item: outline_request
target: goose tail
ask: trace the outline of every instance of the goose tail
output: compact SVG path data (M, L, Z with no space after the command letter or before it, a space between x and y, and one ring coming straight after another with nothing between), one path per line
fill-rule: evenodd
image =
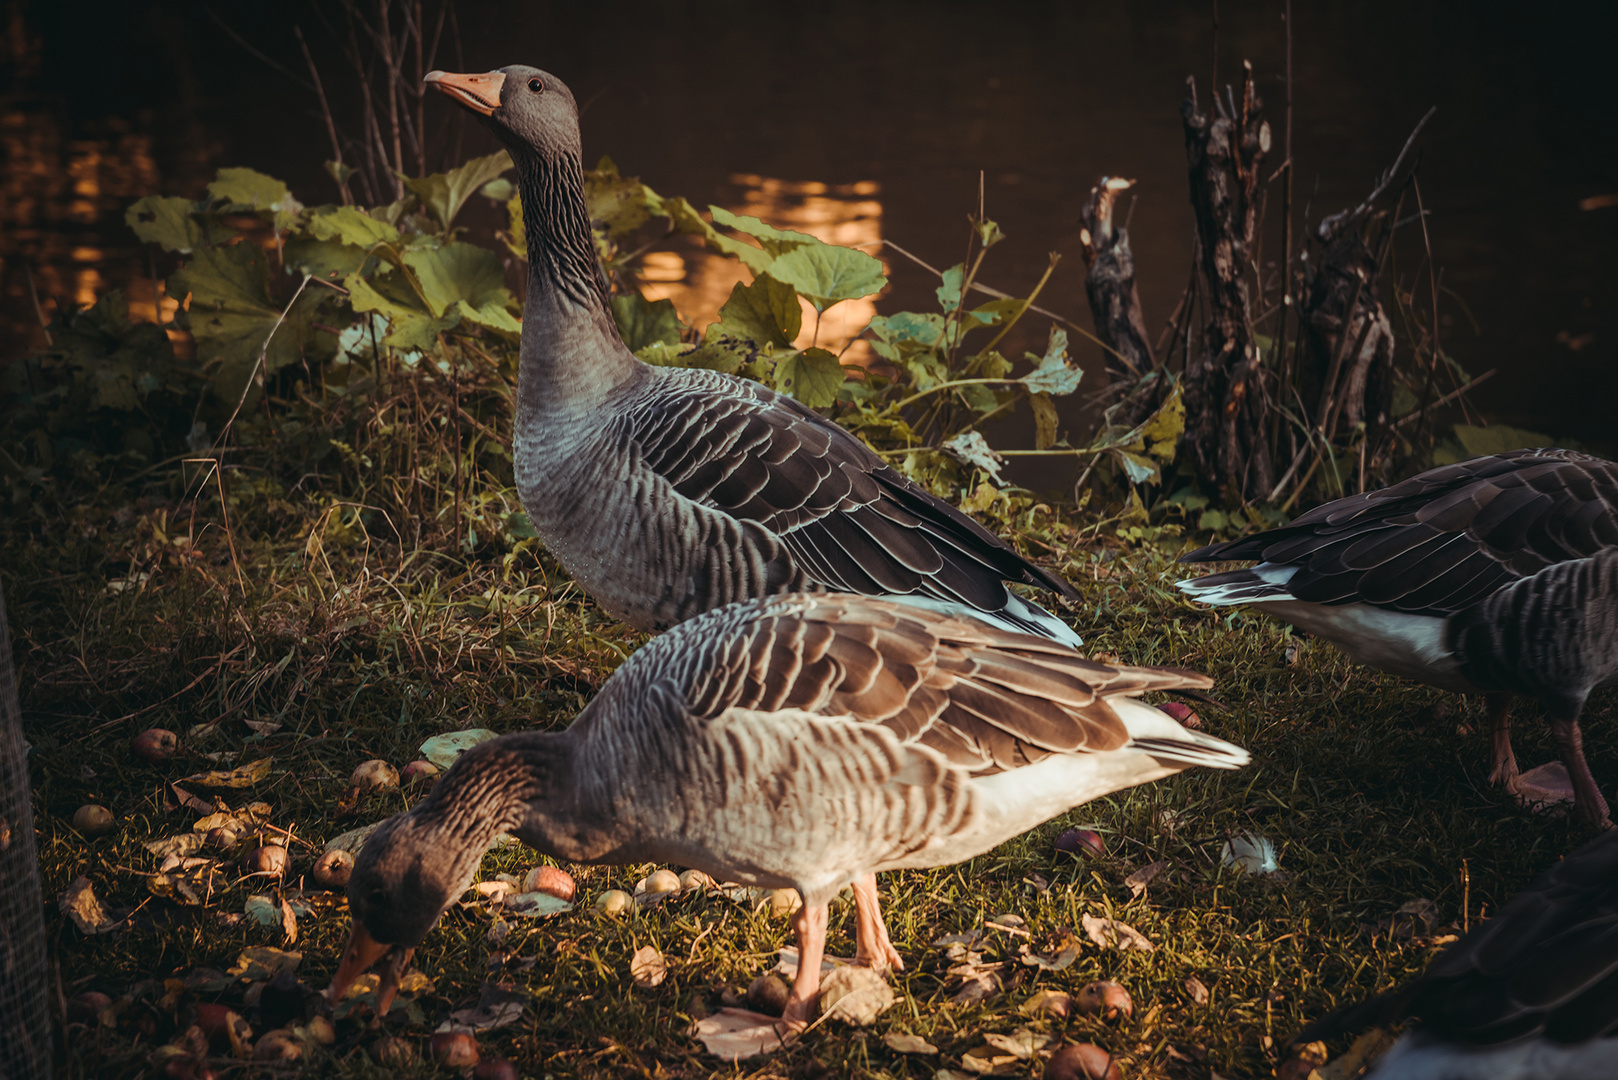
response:
M1249 753L1244 748L1210 735L1186 730L1178 737L1150 736L1132 739L1131 748L1142 752L1165 764L1172 764L1188 767L1198 766L1225 769L1234 769L1246 766L1251 760Z
M1298 568L1271 564L1261 564L1253 568L1232 571L1179 581L1176 586L1192 599L1214 606L1227 606L1274 600L1286 600L1295 599L1287 585Z

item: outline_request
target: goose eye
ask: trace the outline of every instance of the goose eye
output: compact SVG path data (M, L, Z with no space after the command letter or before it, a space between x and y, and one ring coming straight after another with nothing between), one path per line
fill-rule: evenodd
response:
M541 93L544 88L542 80L536 77L529 80L527 85L530 90L535 93Z

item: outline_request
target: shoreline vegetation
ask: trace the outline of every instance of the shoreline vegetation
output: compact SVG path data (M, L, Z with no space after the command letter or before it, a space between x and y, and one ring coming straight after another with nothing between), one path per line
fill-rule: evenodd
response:
M1129 182L1102 177L1085 209L1084 261L1095 329L1052 321L1038 303L1047 275L1016 296L987 285L985 258L1003 234L979 205L962 263L939 270L936 309L878 315L863 334L877 360L860 368L798 338L805 319L886 286L882 262L862 251L656 192L603 159L585 184L618 329L641 359L755 377L822 411L1082 592L1074 621L1092 653L1203 670L1217 681L1199 721L1256 759L1234 775L1187 774L1091 803L957 868L890 875L881 882L895 944L908 966L893 979L898 1002L869 1029L829 1022L746 1075L918 1077L1040 1073L1039 1037L1102 1045L1131 1077L1269 1076L1290 1059L1286 1041L1310 1019L1403 981L1583 838L1570 820L1524 813L1487 785L1483 706L1369 670L1257 613L1196 608L1176 592L1176 556L1203 541L1277 523L1314 501L1381 485L1426 465L1550 440L1463 411L1474 384L1436 334L1441 287L1415 173L1420 127L1363 204L1313 223L1292 221L1289 102L1274 133L1245 68L1243 85L1201 100L1191 83L1183 114L1202 254L1180 306L1154 341L1140 313L1126 231L1113 214ZM348 927L341 894L317 887L312 867L330 840L411 805L421 786L356 791L354 767L379 758L402 770L437 735L563 727L644 638L599 611L540 546L516 498L509 461L524 232L504 153L465 161L411 133L419 83L454 6L384 3L380 27L344 4L368 109L351 139L322 102L340 203L304 205L281 181L247 169L221 168L203 201L148 195L127 213L181 306L169 325L134 322L118 292L50 323L48 348L0 368L10 405L0 438L0 554L32 769L64 1076L135 1077L175 1066L165 1047L224 1004L261 1032L304 1012L303 990L329 982ZM527 1076L729 1076L687 1031L773 966L791 928L769 909L703 888L618 915L591 906L657 867L571 867L580 903L543 919L508 915L473 893L430 934L389 1027L422 1061L377 1065L359 999L341 1008L333 1044L313 1038L267 1075L434 1075L427 1038L452 1011L518 1001L521 1018L477 1036ZM643 256L679 236L748 267L717 322L694 327L640 293ZM1070 497L1016 488L1000 472L1021 457L1065 458L1080 470ZM1052 1015L1039 1001L1116 980L1134 1001L1129 1015ZM1587 712L1594 772L1612 773L1614 699L1598 695ZM471 243L457 219L472 199L492 200L508 221L493 247ZM995 449L981 429L1027 405L1034 447ZM1262 255L1263 206L1271 191L1287 205L1280 271ZM1532 704L1516 734L1525 766L1556 755ZM524 876L537 858L515 845L490 852L480 880ZM243 873L254 837L288 849L285 876ZM1085 934L1096 918L1127 923L1153 947L1122 949ZM149 762L130 743L154 727L179 734L177 754ZM1057 399L1085 400L1101 419L1086 435L1064 430ZM1225 866L1227 848L1274 846L1275 871ZM846 899L833 904L830 952L851 954L852 915ZM1069 356L1076 334L1095 338L1109 362L1087 375ZM1071 858L1055 842L1071 826L1095 832L1103 852ZM71 823L86 803L110 809L112 829L91 837ZM243 1039L225 1024L208 1048L223 1076ZM233 830L230 844L178 841L202 820ZM1017 327L1045 332L1039 351L1000 352ZM633 973L647 945L665 966L654 986ZM1319 1069L1330 1080L1356 1075L1342 1062Z

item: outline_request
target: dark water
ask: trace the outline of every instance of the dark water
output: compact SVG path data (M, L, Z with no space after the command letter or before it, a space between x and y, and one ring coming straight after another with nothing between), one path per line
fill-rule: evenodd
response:
M1211 3L997 5L826 0L818 3L478 3L460 7L465 64L472 71L520 61L553 70L585 101L586 156L606 153L662 192L729 206L852 239L889 238L940 267L958 261L982 170L987 209L1011 237L991 254L984 279L1012 292L1029 288L1052 250L1065 254L1042 303L1088 326L1076 216L1089 187L1104 173L1139 180L1130 222L1147 322L1156 333L1186 284L1191 234L1179 107L1188 73L1205 92L1215 61ZM1493 418L1563 438L1618 439L1618 208L1580 210L1580 199L1618 191L1618 99L1610 72L1618 4L1294 3L1294 143L1300 223L1359 201L1429 105L1438 105L1419 174L1436 263L1443 269L1445 346L1471 373L1498 370L1472 397ZM195 195L219 164L246 164L287 179L309 204L336 196L318 163L329 154L313 100L224 36L206 14L210 8L273 58L302 70L288 22L301 20L322 64L339 64L332 42L308 7L249 2L92 4L42 0L12 4L6 51L16 91L5 103L4 297L8 350L33 334L22 260L31 259L44 306L81 299L87 290L128 283L139 301L144 259L119 224L121 203L150 189ZM1280 3L1227 3L1219 5L1218 66L1224 82L1251 58L1278 139L1269 170L1281 162L1283 31ZM666 290L689 316L718 305L731 280L689 251L670 265ZM883 311L929 306L934 279L888 252L894 288L877 303ZM1393 273L1426 291L1419 244L1406 241ZM1264 257L1279 258L1278 188ZM492 137L471 128L465 151L491 152ZM1096 350L1081 345L1078 358L1100 372ZM99 178L93 194L74 193L87 173Z

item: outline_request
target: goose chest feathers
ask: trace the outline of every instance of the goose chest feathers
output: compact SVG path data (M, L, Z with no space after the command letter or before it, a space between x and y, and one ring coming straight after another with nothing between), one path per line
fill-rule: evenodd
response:
M610 612L641 629L658 630L734 601L794 591L831 591L888 596L947 612L972 614L1011 629L1081 644L1071 626L1007 589L1008 582L1039 586L1076 601L1071 585L1025 559L969 517L910 482L849 433L795 401L754 382L716 372L645 365L626 349L610 313L585 202L577 111L570 90L552 74L514 65L478 76L430 72L427 83L478 115L511 150L525 212L529 266L519 368L514 463L519 494L537 533L575 579Z
M1355 660L1455 691L1487 693L1495 730L1493 779L1518 793L1518 768L1510 746L1507 712L1512 693L1544 701L1570 778L1578 814L1593 825L1607 823L1607 806L1584 761L1578 718L1593 689L1618 682L1618 464L1567 450L1539 449L1482 457L1433 469L1384 490L1344 498L1318 507L1284 527L1191 552L1182 561L1259 560L1256 567L1182 581L1179 587L1199 601L1216 605L1251 604L1337 644Z
M383 823L361 850L348 888L355 932L333 986L341 988L392 947L412 950L471 881L490 840L504 830L548 854L571 861L617 863L656 861L700 868L720 880L797 889L805 902L796 928L806 959L822 951L828 902L845 886L855 886L859 958L874 965L900 964L878 914L873 875L879 871L944 865L970 858L1080 803L1197 765L1234 769L1249 759L1240 747L1189 730L1134 697L1142 692L1212 685L1207 677L1183 670L1099 664L1049 640L886 601L846 595L800 594L737 603L684 622L634 653L566 731L504 735L465 752L418 807ZM793 998L799 1019L813 1000L821 964L805 959Z
M1420 1021L1375 1067L1367 1080L1606 1080L1618 1072L1618 830L1611 830L1557 864L1505 907L1438 956L1421 976L1397 990L1337 1011L1311 1024L1293 1042L1327 1038L1375 1026L1389 1027L1411 1019Z

